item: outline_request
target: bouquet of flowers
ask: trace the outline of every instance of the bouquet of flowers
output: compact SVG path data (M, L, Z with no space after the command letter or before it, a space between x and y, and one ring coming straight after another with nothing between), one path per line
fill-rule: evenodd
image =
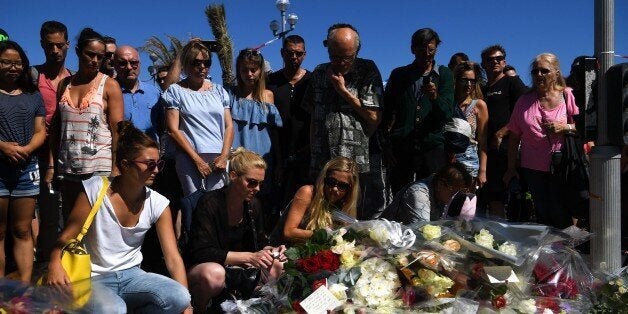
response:
M622 268L615 274L605 275L605 282L599 286L595 294L595 300L591 312L596 314L607 313L628 313L628 272L626 268Z

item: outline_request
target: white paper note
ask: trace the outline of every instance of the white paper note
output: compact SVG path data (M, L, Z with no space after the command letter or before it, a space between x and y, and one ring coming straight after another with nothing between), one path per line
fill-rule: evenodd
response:
M332 310L342 304L339 300L334 297L332 293L328 290L326 286L322 286L317 289L300 303L301 307L309 314L326 314L328 310Z

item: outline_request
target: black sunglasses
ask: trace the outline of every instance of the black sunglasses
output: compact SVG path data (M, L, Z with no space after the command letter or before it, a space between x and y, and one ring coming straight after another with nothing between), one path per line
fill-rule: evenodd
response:
M329 188L337 187L339 191L341 191L345 192L351 188L351 184L339 181L334 178L330 177L326 177L324 180L324 184Z
M206 68L209 68L211 65L211 59L202 59L204 60L194 59L192 63L193 66L198 68L199 67L202 65Z
M493 61L500 62L501 62L505 60L505 57L503 56L496 56L492 57L486 57L486 61L490 63L491 62L495 62Z
M460 78L459 80L458 78L458 82L463 85L475 85L477 83L477 79Z
M247 178L245 176L245 180L247 183L247 187L250 188L255 188L259 186L261 187L263 185L263 181L259 181L255 179Z
M258 50L252 49L244 49L239 52L240 55L249 56L260 56L261 54Z
M530 71L530 72L533 76L540 72L542 76L550 73L551 71L551 70L543 68L535 68Z
M164 160L156 160L158 161L150 160L143 161L137 160L133 160L133 162L137 163L144 164L147 166L147 170L150 171L154 171L156 167L158 171L160 171L164 168L165 162Z
M116 62L117 66L121 67L125 67L130 64L132 68L136 68L138 67L140 62L137 60L129 60L131 61L125 60L117 60Z
M288 56L293 56L300 57L304 56L306 52L304 51L297 51L282 49L283 53L287 55Z

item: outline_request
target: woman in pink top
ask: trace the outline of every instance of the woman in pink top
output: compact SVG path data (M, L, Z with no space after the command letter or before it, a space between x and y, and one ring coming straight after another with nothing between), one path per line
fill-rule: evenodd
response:
M571 89L566 87L565 81L560 72L560 66L557 57L550 53L544 53L537 56L531 64L531 73L533 82L532 90L520 97L516 104L507 128L511 131L508 156L508 169L504 176L504 180L507 184L512 178L520 176L517 171L519 144L521 144L520 173L528 183L535 207L537 222L562 229L569 226L572 222L568 209L564 207L561 201L560 185L550 172L550 167L552 152L560 150L564 140L564 133L575 131L575 125L570 117L579 114Z
M117 137L115 125L123 119L123 102L121 90L117 82L99 71L105 52L105 46L102 36L90 28L85 28L80 33L75 49L79 62L79 67L77 73L61 81L58 90L58 108L53 118L49 140L51 151L45 182L50 183L55 172L61 179L60 186L64 219L66 220L79 193L83 190L81 182L93 176L111 175L116 176L118 172L115 162L115 156Z

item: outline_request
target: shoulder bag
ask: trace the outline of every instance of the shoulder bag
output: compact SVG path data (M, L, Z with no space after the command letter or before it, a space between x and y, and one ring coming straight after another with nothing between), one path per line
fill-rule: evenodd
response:
M73 239L67 242L62 249L61 260L62 265L68 276L72 284L72 303L71 305L74 309L81 308L89 301L91 294L91 261L90 256L84 247L82 241L102 203L110 182L108 178L104 176L102 177L103 185L100 190L97 198L79 234ZM46 274L37 281L37 285L42 285Z

